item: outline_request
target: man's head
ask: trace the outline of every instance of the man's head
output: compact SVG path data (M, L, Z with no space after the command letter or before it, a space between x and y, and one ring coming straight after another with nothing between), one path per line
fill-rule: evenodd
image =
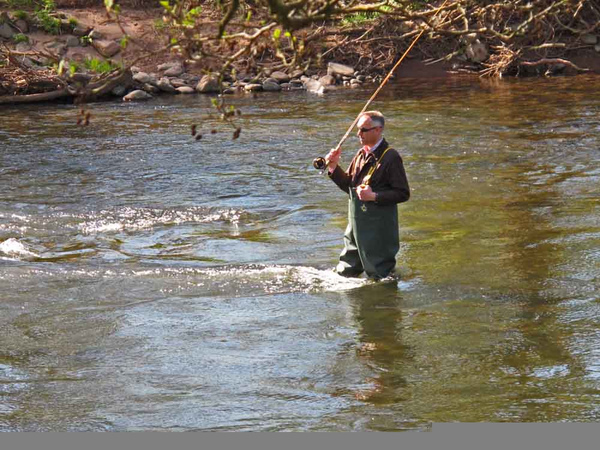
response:
M365 146L371 147L377 143L382 136L385 123L385 119L382 113L378 111L369 111L362 113L357 123L358 132L357 134L362 145Z

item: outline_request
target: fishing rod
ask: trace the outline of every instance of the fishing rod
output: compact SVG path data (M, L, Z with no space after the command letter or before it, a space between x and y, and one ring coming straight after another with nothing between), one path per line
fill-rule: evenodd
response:
M354 120L340 141L335 148L335 150L340 149L342 145L348 137L359 120L361 116L367 109L391 77L395 71L426 30L424 27L415 38L399 60L395 64L373 94L366 103L363 108ZM324 157L318 157L313 160L314 168L321 171L325 171L329 163ZM443 8L448 0L445 0L444 2L433 16L434 19Z

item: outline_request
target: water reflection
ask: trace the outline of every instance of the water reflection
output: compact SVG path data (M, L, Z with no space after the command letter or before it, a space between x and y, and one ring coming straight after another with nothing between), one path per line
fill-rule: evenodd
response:
M402 389L406 387L407 382L402 373L402 368L408 364L412 359L411 349L402 342L402 311L401 307L402 299L397 283L393 281L356 289L346 294L353 305L359 332L358 338L360 342L357 351L359 359L374 371L374 377L369 380L372 387L357 394L357 398L379 404L394 403L403 400Z

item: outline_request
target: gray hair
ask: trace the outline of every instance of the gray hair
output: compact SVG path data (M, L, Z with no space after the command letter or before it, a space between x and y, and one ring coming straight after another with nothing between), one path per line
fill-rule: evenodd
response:
M361 114L361 118L365 116L370 118L372 122L373 122L375 126L380 126L383 128L385 125L385 118L384 116L381 112L374 110L370 111L367 111Z

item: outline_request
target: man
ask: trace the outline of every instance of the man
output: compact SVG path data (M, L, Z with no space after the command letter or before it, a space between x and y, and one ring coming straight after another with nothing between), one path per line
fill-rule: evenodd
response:
M395 267L396 261L395 257L399 249L399 234L397 204L407 201L411 194L402 160L397 151L391 148L383 137L385 118L379 111L367 111L362 114L357 122L358 134L362 147L353 158L347 171L342 170L338 165L342 149L332 149L325 158L328 163L328 175L341 189L349 194L348 224L344 237L344 248L340 256L340 260L335 270L342 276L356 277L365 272L369 278L378 279L387 277Z

